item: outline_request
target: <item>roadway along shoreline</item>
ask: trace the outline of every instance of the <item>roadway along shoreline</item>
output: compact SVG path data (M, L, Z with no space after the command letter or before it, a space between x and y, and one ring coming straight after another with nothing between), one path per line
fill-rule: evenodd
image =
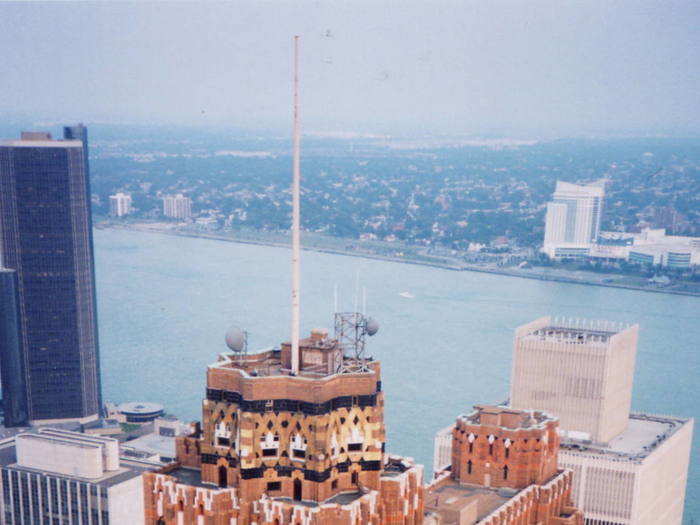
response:
M396 257L369 252L344 250L337 248L317 246L306 246L302 245L302 250L336 255L340 255L431 267L454 271L469 271L521 278L583 285L625 289L638 291L700 297L700 292L647 287L630 284L598 281L591 279L575 278L564 275L534 273L527 270L517 270L505 268L497 268L458 262L445 259L432 261L406 257ZM186 231L149 225L148 223L133 224L95 223L94 228L102 230L123 230L220 241L283 248L290 248L290 243L242 238L237 238L215 233Z

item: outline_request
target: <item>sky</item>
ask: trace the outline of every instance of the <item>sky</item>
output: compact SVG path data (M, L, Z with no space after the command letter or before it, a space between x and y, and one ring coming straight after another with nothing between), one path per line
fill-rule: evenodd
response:
M235 126L250 129L290 130L291 115L292 36L301 36L301 109L303 131L492 136L579 136L600 134L697 135L700 127L700 2L667 0L596 1L478 0L416 2L348 1L262 1L218 3L32 2L0 3L0 117L29 116L36 119L93 122Z

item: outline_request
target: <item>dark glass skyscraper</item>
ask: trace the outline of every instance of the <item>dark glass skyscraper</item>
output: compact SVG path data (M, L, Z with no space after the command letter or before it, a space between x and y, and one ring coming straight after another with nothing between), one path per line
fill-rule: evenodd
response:
M4 304L12 304L11 294L16 293L19 312L15 323L18 339L14 353L10 344L0 346L0 368L5 382L5 369L21 370L22 378L3 386L3 402L6 407L26 406L27 420L32 421L63 419L88 419L98 415L101 406L89 182L87 155L87 129L82 125L63 129L65 140L51 140L50 135L42 133L22 133L22 140L0 142L0 249L4 266L16 270L16 292L11 292L11 277L6 277L0 292ZM6 413L6 425L20 424L11 413ZM13 356L18 352L22 356L19 364ZM4 334L13 329L8 322ZM24 388L24 400L19 394Z
M27 397L21 339L20 313L16 271L0 267L0 354L1 358L0 372L4 402L4 419L6 426L18 426L26 424L28 420Z

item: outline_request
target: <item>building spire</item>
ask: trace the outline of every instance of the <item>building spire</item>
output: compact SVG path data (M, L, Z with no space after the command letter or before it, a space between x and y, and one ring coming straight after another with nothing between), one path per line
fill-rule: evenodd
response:
M291 338L291 366L293 374L299 374L300 303L300 133L299 110L299 83L298 79L299 65L299 36L294 36L293 107L294 120L293 127L293 175L292 198L293 209L292 214L292 315Z

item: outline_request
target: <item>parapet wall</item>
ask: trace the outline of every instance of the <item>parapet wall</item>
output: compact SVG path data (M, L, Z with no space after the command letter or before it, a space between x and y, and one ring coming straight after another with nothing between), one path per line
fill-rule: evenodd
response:
M210 367L207 372L207 389L238 393L244 400L264 400L287 399L316 404L324 403L334 398L346 396L371 395L377 391L380 372L378 363L373 363L372 371L367 373L339 374L317 378L285 375L251 376L237 369L220 367Z

